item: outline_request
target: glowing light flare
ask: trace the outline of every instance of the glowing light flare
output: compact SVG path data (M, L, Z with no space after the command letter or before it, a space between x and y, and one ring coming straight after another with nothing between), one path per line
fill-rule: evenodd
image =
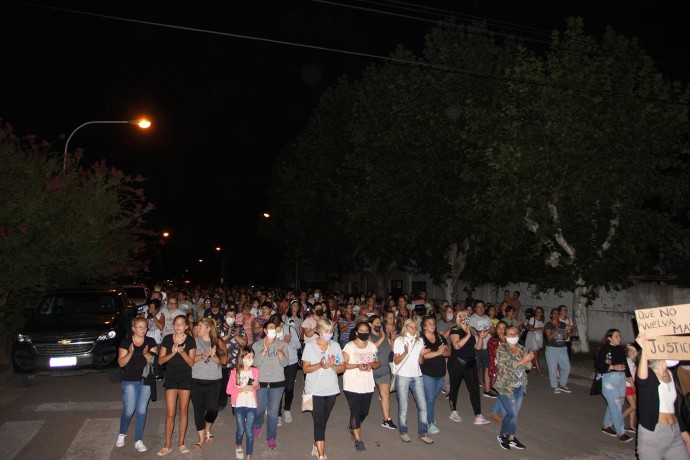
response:
M262 215L263 217L268 219L269 218L271 217L270 213L266 212L265 211Z
M140 128L145 129L149 128L151 125L151 121L150 121L146 119L141 119L136 123Z

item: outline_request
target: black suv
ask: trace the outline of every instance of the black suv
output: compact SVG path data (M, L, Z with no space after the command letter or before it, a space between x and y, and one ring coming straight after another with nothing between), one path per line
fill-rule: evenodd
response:
M78 288L54 290L48 293L38 308L27 309L23 312L28 319L26 324L15 337L12 348L12 359L15 385L27 385L29 374L41 372L55 373L69 371L108 370L108 378L116 382L119 375L117 365L118 347L122 339L129 334L131 318L137 313L122 288L110 287L78 287Z

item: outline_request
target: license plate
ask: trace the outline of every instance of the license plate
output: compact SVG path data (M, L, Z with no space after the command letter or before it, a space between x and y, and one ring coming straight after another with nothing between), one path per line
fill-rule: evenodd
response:
M49 363L50 367L64 367L75 366L77 363L77 357L55 357L50 359Z

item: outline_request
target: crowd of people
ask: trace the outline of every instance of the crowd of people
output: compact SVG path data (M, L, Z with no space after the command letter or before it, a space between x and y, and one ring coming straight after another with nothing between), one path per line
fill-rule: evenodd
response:
M417 439L427 445L434 444L432 436L439 433L436 402L442 392L449 403L448 419L458 423L463 420L457 409L458 391L464 381L473 413L473 425L500 424L496 438L501 449L526 449L516 436L519 416L531 372L541 376L540 351L544 347L550 385L554 394L569 394L570 346L575 334L565 305L551 310L548 322L541 307L524 309L524 320L517 319L522 307L519 292L505 291L503 301L494 306L468 296L464 303L434 302L422 291L417 295L380 299L374 294L349 296L315 290L285 293L250 288L166 291L158 286L132 323L132 336L121 343L118 364L123 368L122 391L123 409L116 447L124 446L129 422L135 413L135 449L146 452L143 436L148 400L155 397L156 380L164 380L166 410L164 446L157 453L162 457L173 451L172 437L178 418L177 452L191 452L185 444L190 399L198 438L191 449L199 450L214 441L213 423L229 401L236 419L235 459L251 459L254 445L264 429L267 448L276 449L279 426L291 422L295 383L298 372L303 371L305 384L300 410L310 410L313 421L312 456L326 459L325 430L337 397L344 393L350 412L349 429L356 451L366 451L362 425L369 414L374 392L378 390L382 414L381 427L397 430L402 442L411 442L407 416L410 391L417 406ZM602 432L629 443L639 424L640 437L667 437L677 453L683 447L685 456L665 458L688 458L690 439L678 412L667 412L680 398L648 397L638 402L634 385L652 395L651 389L667 383L666 366L650 361L650 369L662 369L656 383L646 371L647 362L642 355L638 366L646 366L635 373L638 346L621 347L620 331L610 330L596 353L596 369L602 379L602 394L607 403ZM487 420L482 413L482 396L494 401ZM398 405L397 419L393 419L389 402L394 392Z

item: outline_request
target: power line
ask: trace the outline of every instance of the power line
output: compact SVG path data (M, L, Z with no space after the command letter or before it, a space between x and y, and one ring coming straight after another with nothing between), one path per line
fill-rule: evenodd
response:
M512 77L435 64L348 50L267 38L212 30L142 20L91 12L57 7L14 0L3 0L22 5L67 13L116 21L169 29L208 34L281 45L297 47L314 50L368 58L388 62L399 65L481 78L568 90L622 99L630 99L630 96L613 92L573 86L554 82ZM637 99L666 104L686 106L685 104L652 98L637 98Z

